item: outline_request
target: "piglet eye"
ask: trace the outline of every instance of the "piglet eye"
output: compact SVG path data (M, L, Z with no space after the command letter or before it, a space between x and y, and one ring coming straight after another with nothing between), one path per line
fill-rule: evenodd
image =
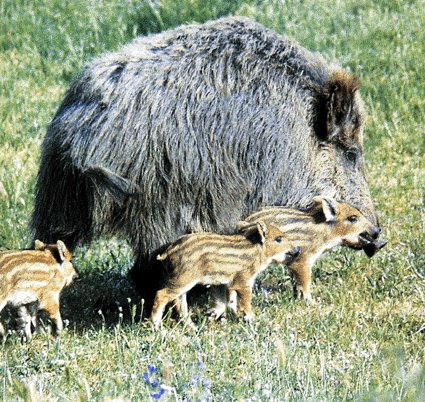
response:
M350 223L354 223L358 221L360 219L356 216L354 215L347 218L347 219Z
M281 236L279 236L275 238L275 242L280 243L284 240L283 239Z

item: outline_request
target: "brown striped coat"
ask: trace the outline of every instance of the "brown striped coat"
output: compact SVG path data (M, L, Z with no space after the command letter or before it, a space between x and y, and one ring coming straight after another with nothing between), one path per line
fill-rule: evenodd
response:
M263 270L273 261L281 263L288 262L298 254L298 250L294 248L283 233L274 226L258 222L242 234L228 235L222 235L211 233L200 233L187 235L180 238L166 249L164 253L158 256L168 270L168 276L162 289L157 292L154 303L151 317L156 327L160 323L165 306L180 297L182 304L182 312L184 316L188 315L185 294L197 284L208 285L226 285L230 294L234 292L239 296L240 310L248 321L253 317L251 305L252 289L257 274Z
M38 309L46 311L52 321L55 334L59 335L63 326L59 308L59 301L60 293L64 287L69 285L77 275L71 261L72 255L63 242L59 240L56 244L46 244L36 239L34 250L5 251L0 253L0 313L8 303L18 309L18 323L26 338L31 339L31 325L36 325L36 313ZM0 336L4 336L4 327L0 322Z
M381 229L372 223L357 209L347 204L335 201L332 197L317 196L313 198L314 204L310 210L301 210L282 207L266 207L246 217L243 222L239 222L239 228L243 229L250 226L253 222L260 220L278 227L288 238L294 246L300 247L301 251L300 257L289 263L290 268L295 275L297 297L302 298L310 302L312 301L310 286L311 280L312 267L317 259L325 252L330 249L341 245L356 249L362 249L377 239Z

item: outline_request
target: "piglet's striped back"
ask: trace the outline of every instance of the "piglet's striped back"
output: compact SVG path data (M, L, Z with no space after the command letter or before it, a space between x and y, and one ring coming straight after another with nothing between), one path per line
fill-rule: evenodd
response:
M59 241L55 244L45 244L37 240L34 250L8 251L0 252L0 313L7 303L17 308L21 326L28 340L31 335L31 323L35 323L35 317L29 317L28 304L37 303L39 308L47 311L55 326L56 334L62 330L62 322L59 311L59 295L62 289L70 284L76 276L76 272L71 262L72 255L63 242ZM0 323L0 336L4 335L4 328Z

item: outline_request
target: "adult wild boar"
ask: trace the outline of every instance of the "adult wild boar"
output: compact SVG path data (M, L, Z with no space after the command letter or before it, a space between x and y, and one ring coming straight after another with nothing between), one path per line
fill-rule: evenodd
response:
M31 224L36 238L49 242L59 238L72 247L79 243L86 243L99 234L120 235L130 240L136 259L133 274L139 285L154 292L155 257L163 246L185 233L202 230L219 232L234 226L240 218L264 205L308 207L316 194L326 194L357 207L373 224L377 222L363 167L363 132L364 112L357 79L339 67L327 63L320 55L309 52L293 41L245 18L224 18L201 25L189 25L155 35L137 38L116 52L104 55L92 61L72 84L48 129L42 145L41 163L36 186L35 206ZM124 194L136 194L126 199Z

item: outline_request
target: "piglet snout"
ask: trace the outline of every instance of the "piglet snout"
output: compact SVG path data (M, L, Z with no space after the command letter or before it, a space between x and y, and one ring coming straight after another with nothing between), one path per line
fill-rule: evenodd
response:
M301 251L301 248L297 246L294 246L290 251L286 253L287 257L287 263L289 263L291 262L299 256Z

